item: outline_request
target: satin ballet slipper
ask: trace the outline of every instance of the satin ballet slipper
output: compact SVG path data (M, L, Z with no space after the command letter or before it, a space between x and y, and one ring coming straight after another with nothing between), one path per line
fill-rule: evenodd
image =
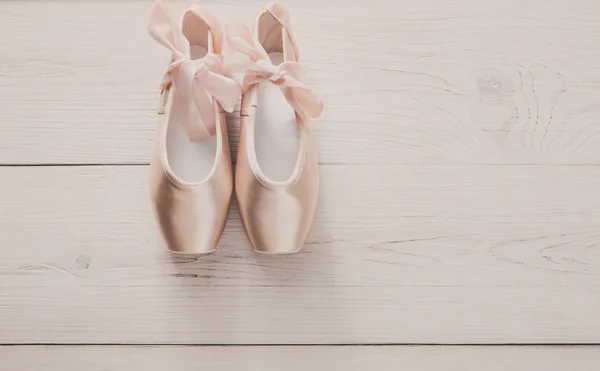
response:
M156 132L154 153L150 169L150 192L157 222L169 250L175 253L188 254L203 254L212 252L217 246L226 222L232 193L232 171L227 133L223 109L231 113L240 94L241 86L228 76L224 67L222 56L223 35L220 23L196 3L184 12L181 30L167 12L164 0L156 0L148 27L150 33L153 38L172 52L172 60L163 78L158 111L158 126Z
M243 80L242 113L238 154L236 166L236 193L242 222L251 244L256 252L270 254L284 254L297 252L302 248L312 223L318 198L319 178L315 140L311 120L320 116L323 110L323 103L303 82L298 50L292 31L287 10L279 4L271 4L257 15L252 32L240 24L228 24L225 29L227 51L238 66L243 65L246 72Z

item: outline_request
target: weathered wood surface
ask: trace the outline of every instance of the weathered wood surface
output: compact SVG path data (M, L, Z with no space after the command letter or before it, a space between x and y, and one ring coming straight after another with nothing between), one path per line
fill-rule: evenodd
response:
M378 0L347 5L345 1L309 0L289 3L310 85L326 99L326 116L317 127L321 163L384 164L424 163L533 164L598 164L600 159L600 127L597 120L600 103L600 47L597 22L600 10L596 1L552 2L539 0L521 4L505 1L398 1ZM0 32L6 36L0 43L0 163L147 163L150 154L158 83L166 67L168 52L148 37L145 26L152 1L138 2L87 1L83 2L1 2ZM205 5L224 21L250 21L265 2L255 1L204 1ZM173 14L184 8L184 2L172 5ZM230 126L234 132L236 122L234 114Z
M173 257L163 250L152 220L147 194L147 167L0 167L1 238L0 283L0 342L100 343L104 342L159 343L439 343L596 342L600 333L600 323L595 320L600 304L598 235L600 168L593 166L404 166L400 170L392 166L365 167L349 165L323 165L322 194L312 234L303 253L276 258L251 253L234 205L218 252L198 259Z
M328 110L317 128L323 186L314 227L304 252L289 257L267 257L251 254L234 205L219 251L203 259L173 257L164 252L152 221L146 184L157 100L157 86L169 54L150 39L144 30L151 2L0 2L0 137L0 165L0 188L0 343L208 344L525 343L600 343L600 252L598 227L600 223L600 121L600 50L598 22L600 4L594 1L405 1L377 0L360 3L309 0L289 2L310 85L323 95ZM525 357L520 364L554 371L568 364L583 370L597 356L596 347L580 358L568 348L549 348L538 354L526 348L493 348L491 358ZM263 1L204 1L224 21L250 21ZM34 370L54 348L6 348L0 352L33 352L27 364ZM143 347L130 354L116 347L113 366L148 353ZM232 148L236 149L236 113L228 116ZM373 360L375 348L357 348L356 357ZM165 348L165 352L208 352L214 348ZM239 348L215 353L215 362L237 352L253 352ZM429 349L406 357L422 362L430 360ZM381 352L411 352L413 348L387 348ZM433 369L449 360L441 356L429 366ZM106 348L84 348L90 357ZM325 352L324 348L303 348L297 352ZM466 347L463 354L489 351ZM60 348L63 355L83 348ZM183 10L181 1L171 9Z
M29 346L0 348L0 368L9 371L40 371L70 369L83 369L91 371L127 371L133 368L148 371L182 371L195 370L200 367L216 371L244 370L251 371L276 370L301 371L312 369L360 371L371 368L380 371L396 371L400 369L427 371L480 371L484 366L487 371L529 371L533 370L556 371L596 371L600 360L600 351L595 347L400 347L209 347L182 347L164 346L160 347L122 346L85 347L72 346L50 347Z

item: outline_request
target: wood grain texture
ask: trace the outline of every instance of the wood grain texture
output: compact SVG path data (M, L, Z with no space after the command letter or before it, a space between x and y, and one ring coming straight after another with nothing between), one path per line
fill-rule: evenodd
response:
M288 2L311 85L324 96L328 113L317 126L322 186L314 227L303 253L272 258L251 253L234 203L219 251L207 257L182 258L164 252L152 220L146 184L157 100L157 85L169 55L146 35L145 25L152 2L0 2L0 65L0 165L94 164L135 166L0 166L0 343L172 344L401 344L600 343L600 231L600 121L600 43L598 29L599 3L595 1L407 1L376 0L359 3L307 0ZM491 370L516 368L500 361L513 358L526 369L577 370L598 364L596 348L472 348L335 348L331 366L371 365L401 355L399 365L436 369L457 362L464 369L474 368L479 354ZM175 369L187 367L189 360L207 354L217 367L244 356L253 368L273 353L275 366L293 356L300 368L324 357L331 348L288 348L274 354L271 348L128 348L1 348L0 365L42 367L45 360L58 366L70 352L81 352L77 362L94 359L97 370L139 360L155 368L174 361ZM204 1L221 19L250 21L264 1ZM235 153L237 118L229 114L230 140ZM41 356L17 362L29 350ZM171 7L176 11L186 6L180 1ZM105 350L115 357L98 358Z
M327 116L317 125L318 143L322 164L427 164L431 163L490 164L598 164L600 160L600 124L597 119L600 106L600 45L597 27L600 7L596 1L531 1L523 4L506 1L401 1L379 0L347 5L341 1L306 0L289 3L311 85L325 97ZM149 159L157 98L156 86L169 58L166 51L152 41L144 29L151 2L120 2L90 1L82 2L0 2L0 33L11 36L0 40L0 163L146 163ZM240 20L249 23L264 1L204 1L207 6L224 21ZM231 115L230 129L235 134L237 115ZM184 3L173 4L173 10L182 10ZM89 27L100 22L111 27Z
M303 253L282 257L259 256L251 252L240 224L235 204L218 252L204 258L176 258L163 251L151 218L147 188L147 167L0 167L0 204L4 208L0 218L0 342L99 343L305 344L352 343L595 343L600 341L600 323L595 320L600 307L600 258L598 244L600 166L383 166L323 165L322 190L313 232Z
M400 369L427 371L480 371L483 363L487 371L529 371L533 370L556 371L595 371L600 363L600 348L588 346L584 347L397 347L390 346L372 347L171 347L122 347L118 346L90 347L65 346L58 347L0 347L0 367L7 371L42 371L68 369L84 369L88 371L121 371L130 370L133 364L136 369L148 371L182 371L197 370L200 364L204 369L219 371L243 370L248 371L273 371L277 370L300 371L311 369L358 371L373 369L380 371L396 371Z

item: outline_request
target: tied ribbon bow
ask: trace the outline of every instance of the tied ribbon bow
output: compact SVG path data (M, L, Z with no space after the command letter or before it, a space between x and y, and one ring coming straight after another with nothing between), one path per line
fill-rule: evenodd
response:
M227 42L226 47L230 56L227 63L231 63L232 69L245 71L243 82L243 91L247 91L252 86L265 79L270 81L281 89L287 101L303 121L319 118L323 112L323 102L312 90L303 83L304 76L302 67L298 62L286 61L277 66L273 65L268 55L262 46L252 36L249 29L243 24L234 23L226 25L225 35Z
M191 60L189 42L168 12L164 0L156 0L152 10L148 28L150 35L160 44L172 51L172 60L161 82L161 89L165 89L172 85L175 92L180 98L178 103L182 105L181 110L186 131L190 140L194 141L206 139L211 136L216 134L216 110L213 102L213 98L219 103L226 112L233 112L242 87L234 80L229 78L221 56L213 54L208 54L201 59ZM206 14L195 5L189 10L201 17ZM213 26L220 27L219 25L214 25L214 17L209 17Z

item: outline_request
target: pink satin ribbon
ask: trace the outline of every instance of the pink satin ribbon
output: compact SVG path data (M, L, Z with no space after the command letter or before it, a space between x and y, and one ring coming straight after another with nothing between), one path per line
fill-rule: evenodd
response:
M317 96L302 82L304 78L302 67L298 62L286 61L277 66L272 64L267 53L257 40L253 37L250 31L245 25L238 23L227 24L225 29L227 62L234 70L244 71L243 86L243 92L266 78L280 88L289 104L293 107L302 120L306 121L320 117L323 112L323 101ZM297 60L299 54L292 33L288 15L284 7L279 4L272 4L267 9L282 25L286 30L294 49L295 59Z
M161 86L163 90L171 85L187 108L184 112L183 120L189 139L193 141L202 140L216 134L216 110L214 105L213 98L218 102L226 112L232 112L239 97L241 89L240 84L233 79L229 77L224 65L222 56L209 53L204 58L196 60L190 60L190 46L189 42L168 12L164 0L155 0L148 26L149 34L159 43L172 51L172 60L162 80ZM195 4L191 9L195 14L207 20L212 33L220 35L220 26L211 15L208 19L205 11L198 11ZM215 50L220 51L220 44Z

